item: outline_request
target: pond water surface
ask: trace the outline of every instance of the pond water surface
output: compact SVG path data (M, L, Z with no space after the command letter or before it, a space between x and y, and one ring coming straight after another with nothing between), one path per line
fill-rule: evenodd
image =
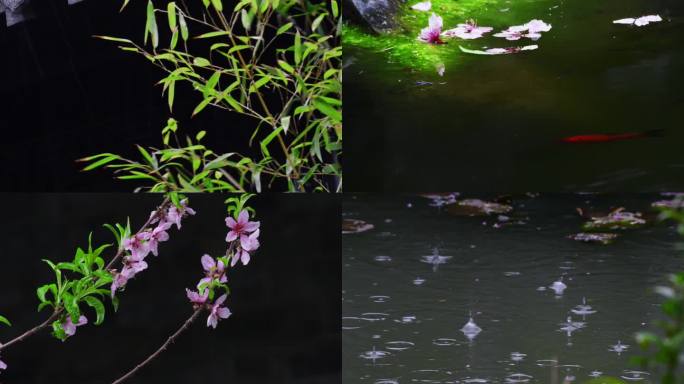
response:
M347 125L347 184L354 190L438 190L521 191L538 189L550 191L650 191L682 188L684 181L680 176L684 162L684 134L680 118L684 102L684 3L679 0L531 0L517 1L495 0L434 0L433 11L443 16L445 30L473 17L481 25L494 27L494 32L538 18L553 25L539 40L508 41L488 35L476 40L453 39L442 45L427 45L414 40L421 27L427 26L427 14L408 10L402 18L407 31L383 37L372 37L356 27L347 28L345 44L345 117ZM574 135L637 133L663 128L662 136L593 144L566 144L560 140ZM470 49L529 45L538 44L538 50L509 55L481 56L460 52L459 44ZM664 21L641 27L612 24L615 19L659 13ZM435 69L444 65L443 77Z
M518 197L513 200L514 211L508 215L515 224L497 227L498 217L465 217L449 215L445 209L430 206L430 201L421 197L354 196L345 198L344 218L364 220L376 226L371 231L343 236L343 382L372 383L540 383L585 382L595 376L621 377L625 381L658 382L628 360L640 351L633 340L634 333L651 328L660 315L659 298L652 290L655 285L665 283L667 274L681 270L683 253L675 248L680 239L672 225L652 222L641 228L624 231L612 245L582 244L568 239L568 235L578 232L584 220L577 214L576 207L588 212L606 212L617 207L643 212L648 221L654 219L650 205L659 196L649 195L618 196L542 195L538 197ZM463 332L471 314L480 332ZM567 288L558 296L550 286L561 279Z

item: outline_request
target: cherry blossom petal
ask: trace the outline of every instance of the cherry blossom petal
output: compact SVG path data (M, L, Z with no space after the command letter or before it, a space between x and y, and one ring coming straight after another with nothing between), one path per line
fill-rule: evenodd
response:
M222 319L228 318L231 314L230 310L226 307L222 307L217 310L217 314L219 318L224 318Z
M629 25L634 24L635 20L634 18L625 18L623 19L614 20L613 23L615 24L624 24Z
M210 256L206 254L201 257L201 263L205 271L211 271L216 265L216 263L214 259Z
M421 2L414 4L415 5L411 6L411 9L418 11L422 11L425 12L430 10L432 5L430 1L423 1L425 2Z
M227 294L224 294L215 300L215 301L214 305L218 307L219 306L224 303L227 298Z

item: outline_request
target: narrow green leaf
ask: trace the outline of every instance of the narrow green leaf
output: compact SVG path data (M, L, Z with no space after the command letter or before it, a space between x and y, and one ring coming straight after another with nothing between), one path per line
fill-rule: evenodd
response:
M193 111L192 116L194 116L204 109L211 101L211 98L205 98L196 107Z
M87 305L88 305L94 309L96 313L96 318L95 325L100 325L103 321L105 317L105 309L103 304L98 298L91 296L87 296L83 298Z
M301 36L298 30L295 36L294 50L294 54L295 64L299 65L301 63L302 57L302 49Z
M316 98L313 102L314 106L321 112L332 119L338 122L342 120L342 116L339 110L336 109L324 101Z
M11 324L9 320L5 317L0 315L0 323L6 324L6 325L11 327Z
M327 14L328 13L324 13L320 15L312 22L311 27L312 32L315 32L318 27L321 23L325 16L326 18Z
M214 32L210 32L202 34L193 38L198 39L203 39L215 37L219 36L228 35L231 33L227 31L212 31Z
M218 12L222 12L223 10L222 1L220 0L212 0L212 4L214 7Z
M280 35L286 32L290 29L292 28L293 24L292 22L288 22L282 26L276 31L276 35Z
M169 27L171 31L175 30L177 26L176 13L176 7L175 2L169 2L167 5L167 12Z
M118 42L122 43L133 44L133 42L132 41L128 39L112 37L109 36L97 35L92 36L99 39Z
M332 12L334 18L337 18L339 14L339 7L337 1L338 0L331 0L331 4Z
M288 63L282 60L278 60L278 63L280 66L282 68L287 72L291 74L295 73L294 72L294 68Z
M211 63L206 58L200 57L195 57L193 61L193 64L199 67L206 67L211 65Z
M180 12L179 15L179 24L181 32L181 35L184 41L187 41L189 37L189 33L186 21L184 16L182 12Z

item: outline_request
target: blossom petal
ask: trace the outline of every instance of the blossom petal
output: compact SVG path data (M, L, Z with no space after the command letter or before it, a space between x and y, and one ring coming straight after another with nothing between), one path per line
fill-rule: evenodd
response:
M232 229L233 228L235 227L237 223L233 217L228 216L225 220L227 226Z
M201 263L205 271L209 271L216 266L215 260L210 256L206 254L201 257Z
M223 295L216 299L214 305L216 306L220 306L227 298L227 294L223 294Z
M218 309L217 314L219 318L223 318L223 319L227 318L231 315L231 311L226 307L222 307Z
M248 252L244 251L241 254L241 260L244 266L245 264L245 266L249 263L250 259L250 255Z
M414 4L412 7L411 5L411 9L425 12L430 10L432 5L430 1L423 1L425 2L421 2Z
M625 18L623 19L614 20L613 23L615 24L625 24L629 25L634 24L635 20L634 18Z
M258 221L250 221L244 225L243 229L248 232L252 232L256 230L260 227L260 222Z
M236 240L238 235L236 231L230 230L232 231L229 231L226 237L226 242L231 242L235 240Z
M239 213L237 221L240 224L246 224L249 220L249 213L246 211L248 210L243 210Z

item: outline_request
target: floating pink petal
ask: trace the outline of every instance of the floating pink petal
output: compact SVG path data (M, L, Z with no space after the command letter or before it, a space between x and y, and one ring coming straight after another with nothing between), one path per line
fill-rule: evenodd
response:
M529 22L525 24L529 33L547 32L551 30L552 27L551 24L544 23L542 20L534 19Z
M425 2L421 2L414 4L415 5L411 6L411 9L418 11L422 11L425 12L430 10L432 5L430 1L423 1Z
M496 48L492 48L484 50L475 50L469 49L459 46L462 52L473 54L482 55L499 55L519 53L519 52L526 51L534 50L538 49L538 45L529 45L527 46L518 47Z
M457 27L443 32L442 35L446 37L457 37L463 39L474 39L482 37L486 33L490 32L494 29L491 27L481 27L476 24L474 20L470 20L465 23L458 24Z
M420 35L418 36L418 40L426 43L435 44L442 44L443 42L440 37L443 24L442 18L434 13L433 13L429 19L429 23L428 27L422 29Z
M662 21L661 16L657 15L648 15L635 18L627 18L615 20L612 22L615 24L633 25L640 26L644 26L649 24L653 22L658 22Z

